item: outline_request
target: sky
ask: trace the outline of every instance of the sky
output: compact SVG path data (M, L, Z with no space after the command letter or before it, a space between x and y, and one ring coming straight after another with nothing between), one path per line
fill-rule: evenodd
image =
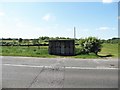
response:
M0 3L0 37L7 38L37 38L41 36L57 37L68 37L73 38L74 36L74 27L76 27L76 38L83 38L87 37L92 36L102 39L107 39L115 37L118 37L118 20L120 19L118 15L118 3L116 2L112 2L112 0L104 0L101 2L6 2Z

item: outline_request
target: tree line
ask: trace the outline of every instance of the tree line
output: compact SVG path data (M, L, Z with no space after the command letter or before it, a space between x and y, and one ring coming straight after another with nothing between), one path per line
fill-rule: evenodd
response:
M32 45L36 45L36 46L41 44L41 45L45 44L43 45L48 44L48 41L51 40L57 40L64 39L65 40L70 39L74 39L72 38L66 37L68 38L64 37L53 37L43 36L35 39L30 39L16 38L0 38L0 45L4 45L8 46L13 45L29 45L27 46ZM102 44L103 43L109 43L114 44L119 43L120 39L120 38L111 38L113 39L103 40L105 39L100 40ZM83 39L84 38L79 38L81 39L75 39L76 44L79 45L80 43Z

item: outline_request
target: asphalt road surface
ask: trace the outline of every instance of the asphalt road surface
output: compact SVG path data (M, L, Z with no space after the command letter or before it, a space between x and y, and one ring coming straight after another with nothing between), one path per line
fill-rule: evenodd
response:
M41 58L21 57L14 57L8 56L6 57L2 57L2 88L118 88L118 60L116 59L82 59L62 58Z

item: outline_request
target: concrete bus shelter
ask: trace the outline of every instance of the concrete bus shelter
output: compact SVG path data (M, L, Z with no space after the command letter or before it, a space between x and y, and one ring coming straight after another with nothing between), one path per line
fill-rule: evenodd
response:
M56 55L69 55L67 56L71 55L75 55L75 40L49 40L49 54Z

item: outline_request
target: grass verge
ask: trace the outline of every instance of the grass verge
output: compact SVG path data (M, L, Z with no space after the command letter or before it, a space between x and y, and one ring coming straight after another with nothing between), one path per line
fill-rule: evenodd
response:
M48 47L46 46L41 46L39 50L37 46L29 46L31 47L23 46L6 46L0 47L0 52L1 50L0 55L3 56L22 56L33 57L37 57L52 58L60 57L75 58L99 58L108 57L112 57L117 58L118 56L118 44L103 44L103 46L101 52L98 53L99 56L94 55L96 54L91 53L88 55L79 55L79 52L81 48L82 47L78 46L76 48L76 54L78 55L74 56L63 56L49 55L48 52Z

